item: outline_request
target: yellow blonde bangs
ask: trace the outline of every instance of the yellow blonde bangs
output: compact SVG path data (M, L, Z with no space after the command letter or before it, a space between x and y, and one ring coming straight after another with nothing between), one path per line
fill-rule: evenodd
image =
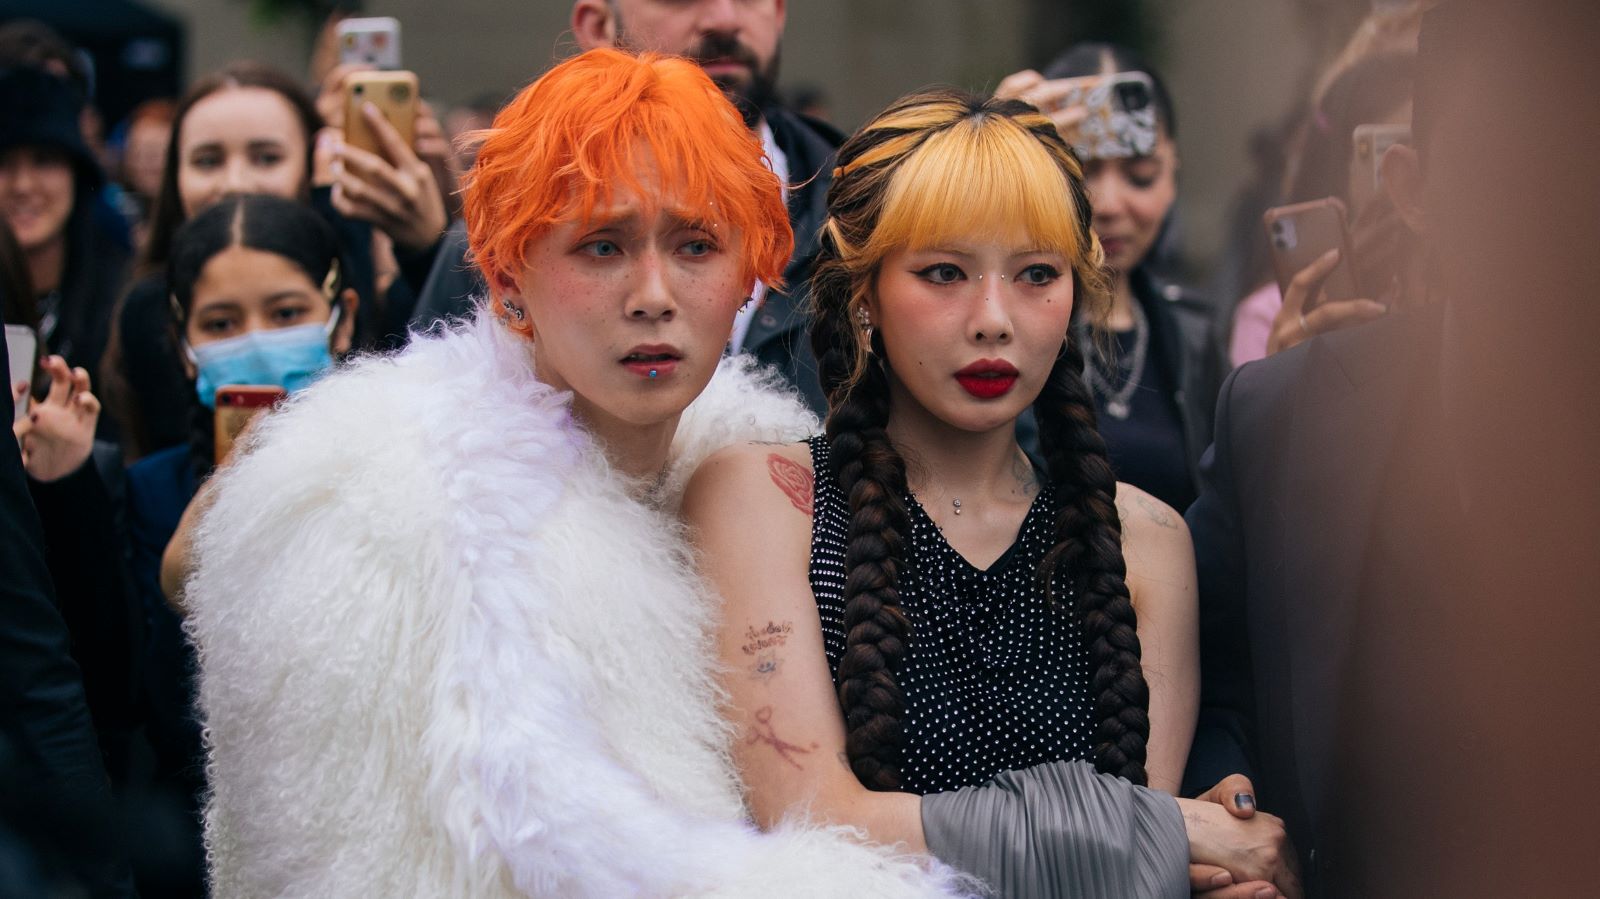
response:
M876 262L898 246L916 250L971 242L975 238L1023 236L1028 248L1058 252L1075 263L1089 251L1081 245L1077 211L1063 166L1036 137L1004 115L977 116L934 134L908 156L890 180L878 222L864 255Z

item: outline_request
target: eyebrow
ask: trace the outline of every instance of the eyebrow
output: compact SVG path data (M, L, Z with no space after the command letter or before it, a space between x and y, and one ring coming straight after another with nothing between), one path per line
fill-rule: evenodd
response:
M929 247L915 251L921 253L938 254L958 256L968 260L976 255L968 251L952 247ZM1057 254L1057 252L1043 247L1034 247L1025 249L1011 251L1008 255L1009 260L1028 256Z
M602 232L635 229L642 224L641 212L637 207L629 206L615 210L616 214L605 212L596 212L585 227L584 234L593 234ZM675 210L664 213L675 228L685 228L699 230L708 230L710 223L704 217L696 216L687 210Z
M264 148L280 148L287 145L287 141L279 138L262 138L250 140L246 146L251 149ZM209 140L192 145L187 150L192 153L196 151L213 149L223 146L224 140Z

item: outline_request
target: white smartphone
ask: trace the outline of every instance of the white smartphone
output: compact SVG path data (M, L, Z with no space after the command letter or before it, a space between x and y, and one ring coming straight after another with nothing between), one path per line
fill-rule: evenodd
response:
M1382 190L1381 169L1382 158L1391 145L1411 142L1411 134L1409 125L1377 124L1362 124L1353 130L1350 182L1351 215L1353 220L1358 220L1362 211L1370 200Z
M341 64L352 63L370 65L383 70L396 70L401 68L400 36L400 23L394 17L360 17L346 19L339 22L336 29Z
M33 329L23 325L5 324L6 345L9 362L9 368L7 384L7 396L11 396L11 389L16 383L27 381L31 384L37 364L38 338ZM27 412L28 398L24 397L22 401L15 404L13 422L19 421Z

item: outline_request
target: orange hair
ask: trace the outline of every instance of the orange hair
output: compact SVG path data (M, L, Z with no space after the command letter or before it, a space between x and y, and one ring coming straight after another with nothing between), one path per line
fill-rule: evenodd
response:
M561 63L522 91L495 117L466 180L463 203L470 250L497 300L504 281L518 281L524 272L526 247L555 225L572 221L588 222L619 186L630 187L646 206L641 213L653 216L664 202L683 215L718 226L717 233L733 236L722 245L741 259L745 281L778 285L794 244L778 178L763 164L763 147L728 100L697 65L678 58L597 48ZM640 168L653 164L658 177L655 191L642 189Z

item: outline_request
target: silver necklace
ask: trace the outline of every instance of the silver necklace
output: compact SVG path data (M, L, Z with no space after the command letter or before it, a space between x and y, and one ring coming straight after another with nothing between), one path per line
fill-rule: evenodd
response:
M1134 345L1130 354L1116 360L1115 369L1109 376L1103 374L1097 362L1104 356L1094 344L1087 329L1080 329L1077 336L1080 350L1087 362L1084 374L1085 380L1093 393L1104 398L1106 413L1117 420L1126 420L1131 413L1131 401L1142 380L1149 345L1150 331L1148 322L1138 302L1134 301L1131 307L1134 324ZM1120 388L1113 389L1111 379L1118 376L1122 383Z

